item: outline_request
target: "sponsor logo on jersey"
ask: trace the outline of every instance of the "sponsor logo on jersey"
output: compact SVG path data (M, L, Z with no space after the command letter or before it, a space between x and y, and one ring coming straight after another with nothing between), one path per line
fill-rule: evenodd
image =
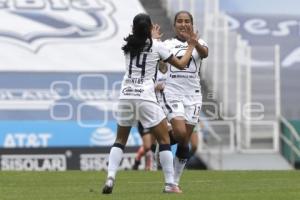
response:
M122 92L124 95L133 96L140 96L142 92L143 94L144 90L145 89L140 89L129 87L127 87L123 89Z
M175 48L179 48L180 49L184 48L188 48L188 45L176 45Z

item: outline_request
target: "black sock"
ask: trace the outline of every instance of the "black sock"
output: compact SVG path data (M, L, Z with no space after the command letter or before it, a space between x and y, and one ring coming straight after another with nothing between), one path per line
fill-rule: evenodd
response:
M151 150L154 154L156 149L156 144L152 144L151 146Z
M113 147L117 147L123 150L124 152L125 146L123 144L117 143L115 143L111 146Z
M190 155L190 151L189 146L183 146L179 144L178 144L176 152L176 156L181 159L189 159Z
M159 152L169 150L167 151L171 151L171 149L170 144L160 144L159 147Z

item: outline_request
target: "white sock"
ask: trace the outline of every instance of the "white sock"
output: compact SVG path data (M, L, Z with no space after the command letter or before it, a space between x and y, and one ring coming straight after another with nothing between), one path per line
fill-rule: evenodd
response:
M174 183L177 185L179 185L180 178L182 174L184 169L187 162L187 159L180 159L176 156L174 159Z
M109 157L108 170L108 176L106 177L111 177L115 179L116 174L118 169L123 156L123 150L120 148L116 147L112 147L110 151Z
M164 175L165 181L165 183L168 183L173 184L174 182L174 175L173 160L173 156L172 152L168 150L164 150L164 151L159 152L159 155L160 161Z

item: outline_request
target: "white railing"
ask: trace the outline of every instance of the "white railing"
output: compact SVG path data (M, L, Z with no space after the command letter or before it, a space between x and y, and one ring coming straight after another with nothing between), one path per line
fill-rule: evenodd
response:
M197 149L196 155L202 158L203 161L207 164L210 169L219 169L219 170L223 169L223 155L226 154L235 152L234 124L233 121L210 121L210 123L203 123L206 121L202 121L203 124L205 124L202 129L200 129L198 134L199 140L199 145ZM222 128L218 131L218 127L225 127L224 126L228 129L225 134Z
M261 109L259 113L251 113L250 118L238 120L239 124L237 128L244 127L237 132L238 136L241 139L239 143L238 150L241 152L257 153L262 152L260 153L271 152L269 153L279 152L279 134L280 130L279 128L280 106L280 63L279 59L280 55L279 47L265 46L251 46L251 54L258 55L263 55L265 52L265 59L273 61L271 65L263 67L259 67L252 63L247 73L250 77L246 78L251 80L248 82L247 99L246 103L251 103L250 106L257 106ZM264 146L258 144L262 141L267 141Z

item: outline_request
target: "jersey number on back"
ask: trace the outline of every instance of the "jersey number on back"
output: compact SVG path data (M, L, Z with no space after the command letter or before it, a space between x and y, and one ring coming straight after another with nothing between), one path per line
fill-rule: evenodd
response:
M132 70L133 65L131 64L135 61L136 62L135 66L138 68L141 68L141 78L144 78L145 74L146 63L147 55L148 54L139 54L135 57L130 56L129 73L129 78L131 78ZM140 59L141 58L143 59Z

